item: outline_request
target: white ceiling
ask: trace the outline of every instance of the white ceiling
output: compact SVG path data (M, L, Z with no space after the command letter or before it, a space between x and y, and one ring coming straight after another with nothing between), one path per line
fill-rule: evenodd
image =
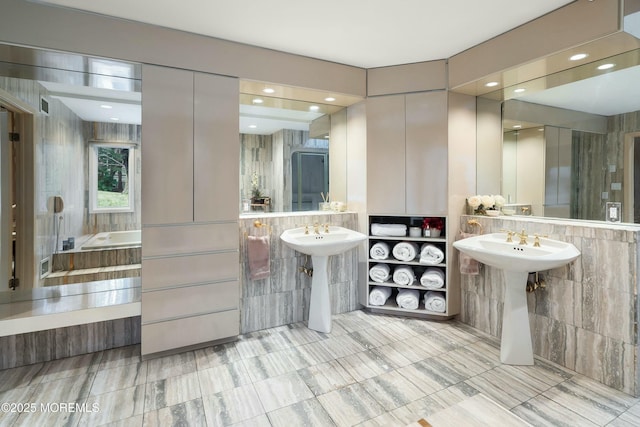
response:
M120 0L98 1L74 0L49 0L40 2L68 7L218 38L365 68L393 65L448 58L462 51L567 4L573 0L539 0L533 1L493 0L325 0L321 1L287 0L256 1L248 0Z

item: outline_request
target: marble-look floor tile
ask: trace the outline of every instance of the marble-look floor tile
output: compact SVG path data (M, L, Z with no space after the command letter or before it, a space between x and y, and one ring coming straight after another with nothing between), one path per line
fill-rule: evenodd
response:
M313 393L296 372L293 372L279 376L267 379L254 384L255 389L266 412L270 412L283 407L291 405L300 401L314 397Z
M436 357L397 369L399 373L412 382L421 390L428 394L447 388L464 380L466 378L451 369L451 368L439 362L438 358Z
M207 347L203 349L195 350L194 353L196 364L198 370L203 370L211 368L215 366L228 364L236 361L240 359L240 355L235 346L235 343L222 344L222 345Z
M344 388L322 395L317 398L336 424L338 426L352 426L382 415L385 411L383 407L367 392L361 384L354 384Z
M256 417L233 424L230 425L230 427L273 427L267 415L263 414Z
M356 427L383 427L402 426L406 424L402 422L391 413L388 412L376 417L363 422L356 425Z
M45 382L58 380L84 374L96 372L98 369L102 358L103 352L96 352L57 360L46 363L44 368L38 375L40 382Z
M31 397L33 402L42 403L71 402L78 401L85 398L89 395L92 383L97 373L93 372L67 378L63 378L56 380L45 382L37 385Z
M510 409L526 401L539 394L539 391L530 385L519 380L511 376L499 367L472 378L468 379L466 383L479 390L486 396L508 409Z
M277 333L290 343L290 346L298 346L322 340L327 338L326 335L308 328L303 324L297 323Z
M495 402L479 394L441 411L429 416L426 421L434 427L447 427L457 425L464 425L470 427L485 427L489 425L496 426L523 427L530 427L530 424L524 421Z
M396 371L392 371L368 380L362 383L365 389L377 402L381 404L386 411L390 411L398 407L403 406L411 402L419 399L425 396L425 392L419 388L408 379Z
M97 412L89 412L82 414L79 425L84 426L97 426L118 421L127 419L143 413L145 401L145 385L144 384L124 389L118 390L90 397L86 400L86 405L91 408L98 408Z
M100 427L142 427L144 418L143 413L132 417L105 424Z
M152 359L147 361L148 367L148 377L147 381L151 382L164 379L171 377L195 372L197 368L193 351L188 351L183 353Z
M217 393L213 395L203 396L203 402L208 426L228 426L240 423L263 415L265 411L253 385L249 384L243 386Z
M370 351L364 351L337 360L340 364L356 381L360 382L393 370L393 367L384 359Z
M185 402L201 397L200 385L197 372L192 372L187 374L168 377L168 378L147 383L145 397L145 411L155 410Z
M141 363L141 349L140 345L134 345L132 346L121 347L104 351L102 359L99 366L99 369L107 369L114 368L129 364Z
M403 352L392 346L393 344L371 349L370 352L380 359L386 361L387 364L393 368L397 368L409 365L415 362L405 356Z
M242 360L237 362L214 366L208 369L198 371L197 374L199 379L202 395L208 395L235 388L252 382L248 372Z
M196 399L145 413L143 427L169 426L207 427L206 418L202 400L201 398Z
M241 336L239 340L235 342L235 346L241 359L256 357L264 355L274 351L270 343L261 332L256 332Z
M261 381L267 378L277 376L316 364L315 358L305 351L301 351L296 348L290 348L271 353L243 360L243 361L249 372L253 382Z
M303 380L314 394L316 396L330 392L357 382L342 365L337 361L331 361L326 363L321 364L298 370L298 374Z
M139 363L123 365L118 367L99 370L96 374L90 393L92 395L96 395L127 388L146 383L147 377L147 362L139 362Z
M12 389L26 387L30 385L38 384L43 379L42 375L39 375L44 368L45 370L45 364L41 363L24 366L3 370L0 371L0 392L8 391Z
M54 409L46 410L42 410L38 409L37 411L21 413L16 420L15 426L25 427L38 426L77 426L83 413L78 411L56 410L56 407L51 407ZM78 400L66 399L61 400L39 401L38 406L42 403L58 403L62 402L75 406L82 406L85 399Z
M324 408L317 399L313 398L298 402L294 404L268 413L268 417L273 427L309 426L315 426L330 427L336 425Z
M535 426L546 427L570 427L578 425L581 427L594 427L598 425L583 417L579 414L543 396L537 396L511 409L511 411L522 419Z

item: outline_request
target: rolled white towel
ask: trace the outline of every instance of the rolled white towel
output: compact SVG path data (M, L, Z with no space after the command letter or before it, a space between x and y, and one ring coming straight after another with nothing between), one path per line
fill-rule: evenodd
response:
M369 271L369 275L371 279L375 282L381 283L387 281L390 277L390 267L386 264L379 263L371 267Z
M437 268L427 268L421 276L420 279L420 284L428 289L439 289L443 287L445 283L445 275L443 271Z
M399 289L398 294L396 297L396 302L400 308L409 309L417 309L419 306L419 291L414 289Z
M444 259L444 252L436 246L431 244L426 243L421 246L420 252L420 263L431 265L436 265L441 263Z
M426 291L424 298L425 309L429 311L438 312L446 312L446 304L445 293L437 291Z
M371 234L375 236L379 236L398 237L407 235L407 226L403 224L387 224L371 223Z
M404 261L413 261L417 256L419 252L419 249L417 244L413 242L400 242L393 246L392 254L397 260Z
M370 253L370 258L378 260L383 260L388 258L390 253L390 249L388 244L384 242L378 242L371 246Z
M411 267L407 266L399 266L394 269L393 276L393 282L399 285L409 286L413 284L416 280L415 275Z
M388 287L380 286L374 286L370 293L369 297L369 301L370 305L379 306L383 306L391 295L392 293L392 289Z

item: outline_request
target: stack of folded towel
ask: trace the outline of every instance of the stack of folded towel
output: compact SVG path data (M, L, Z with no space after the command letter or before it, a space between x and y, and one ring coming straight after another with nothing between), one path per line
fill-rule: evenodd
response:
M369 271L369 275L372 281L380 283L387 281L391 277L390 272L390 267L386 264L379 263L371 267Z
M374 286L370 293L369 298L369 304L376 306L383 306L389 298L391 296L392 290L391 288L382 286Z
M435 291L427 291L424 296L424 301L425 309L429 311L438 312L446 312L446 304L445 295L443 292Z
M388 244L384 242L378 242L371 246L370 253L370 258L378 260L384 260L388 258L390 253L390 249Z
M412 242L400 242L394 245L392 252L395 259L402 261L413 261L418 255L419 248L416 243Z
M428 289L439 289L443 287L445 283L445 275L443 271L437 268L427 268L421 276L420 279L420 284Z
M401 237L407 235L407 226L403 224L387 224L371 223L371 234L375 236Z
M419 291L414 289L399 289L398 294L396 297L396 302L400 308L416 310L419 306Z
M395 268L393 274L392 279L393 277L393 282L399 285L408 286L413 284L416 280L415 275L411 267L407 266L400 266Z
M432 244L424 243L420 250L420 263L431 265L436 265L441 263L444 259L444 255L443 251L436 246Z

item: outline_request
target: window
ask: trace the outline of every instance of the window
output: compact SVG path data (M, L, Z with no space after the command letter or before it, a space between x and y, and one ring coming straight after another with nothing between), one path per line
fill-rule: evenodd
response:
M135 174L134 161L134 145L125 144L93 143L90 148L90 212L132 212L134 208L134 178Z

